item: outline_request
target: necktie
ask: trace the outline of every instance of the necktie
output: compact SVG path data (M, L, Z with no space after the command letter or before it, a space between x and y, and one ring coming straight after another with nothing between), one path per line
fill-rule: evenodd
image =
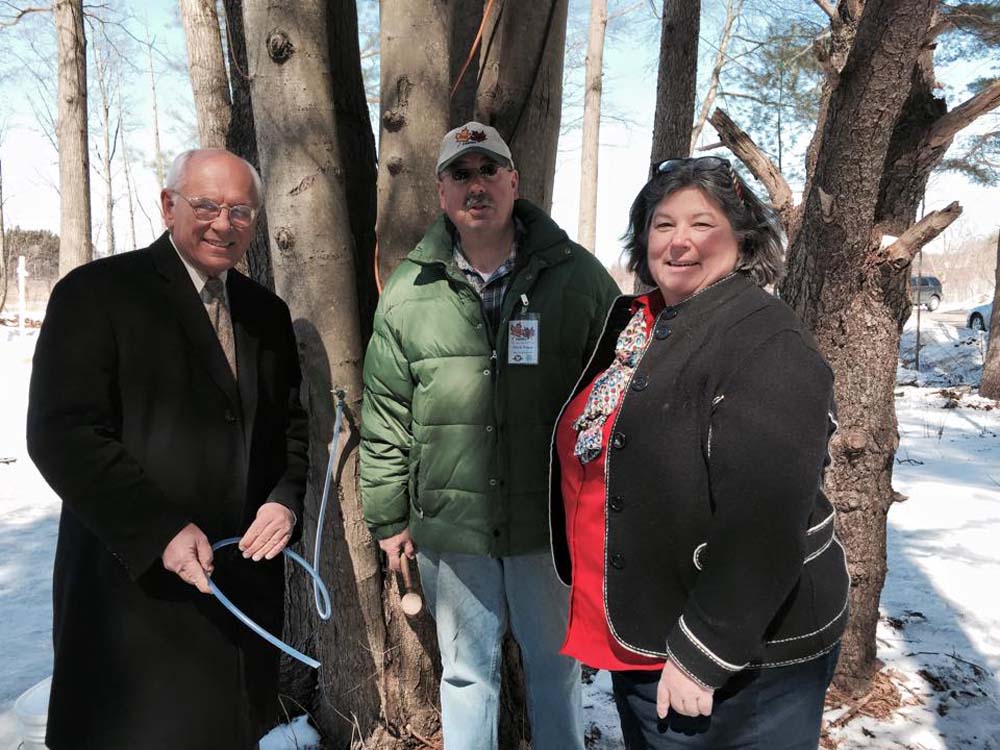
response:
M217 277L210 277L206 282L203 292L203 296L209 316L234 377L237 378L237 370L235 344L232 320L229 309L225 302L223 281Z

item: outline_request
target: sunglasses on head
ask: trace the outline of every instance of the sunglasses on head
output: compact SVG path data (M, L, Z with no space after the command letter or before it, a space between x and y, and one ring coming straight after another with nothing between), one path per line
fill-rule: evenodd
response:
M654 174L666 174L685 166L690 166L693 171L710 171L718 169L726 169L729 175L733 189L741 203L744 203L743 188L742 183L728 159L716 156L704 156L702 157L695 157L668 159L657 164L654 169Z
M484 162L478 168L460 167L453 167L445 170L451 179L457 183L464 183L469 181L476 173L485 180L489 181L495 178L499 172L504 167L494 162Z

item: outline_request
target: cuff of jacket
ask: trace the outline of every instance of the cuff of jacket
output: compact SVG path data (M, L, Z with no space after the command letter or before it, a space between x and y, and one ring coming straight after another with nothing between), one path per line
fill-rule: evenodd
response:
M670 660L690 678L704 688L712 690L720 688L734 675L748 666L748 664L736 664L728 661L710 649L693 631L682 615L668 636L666 646L666 650Z
M400 533L409 526L409 520L405 519L400 521L388 524L368 525L370 531L374 538L379 540L388 538Z

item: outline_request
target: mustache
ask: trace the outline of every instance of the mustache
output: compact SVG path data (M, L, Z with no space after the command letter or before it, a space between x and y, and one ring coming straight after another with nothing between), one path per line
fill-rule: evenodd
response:
M493 207L493 202L489 197L482 193L475 193L468 195L464 202L463 208L467 210L472 208Z

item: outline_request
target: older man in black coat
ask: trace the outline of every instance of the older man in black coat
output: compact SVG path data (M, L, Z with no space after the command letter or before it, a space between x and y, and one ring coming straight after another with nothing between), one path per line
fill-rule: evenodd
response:
M307 471L307 422L299 401L300 373L289 311L280 299L233 269L248 248L261 201L260 179L249 164L222 149L182 153L175 162L160 200L168 232L146 249L96 261L71 272L54 288L35 352L28 416L28 449L43 475L63 500L54 574L54 668L47 737L50 749L249 750L274 722L277 706L277 650L241 625L208 593L208 575L264 628L281 632L283 596L282 548L292 539L301 510ZM240 545L211 552L211 541L241 535Z

